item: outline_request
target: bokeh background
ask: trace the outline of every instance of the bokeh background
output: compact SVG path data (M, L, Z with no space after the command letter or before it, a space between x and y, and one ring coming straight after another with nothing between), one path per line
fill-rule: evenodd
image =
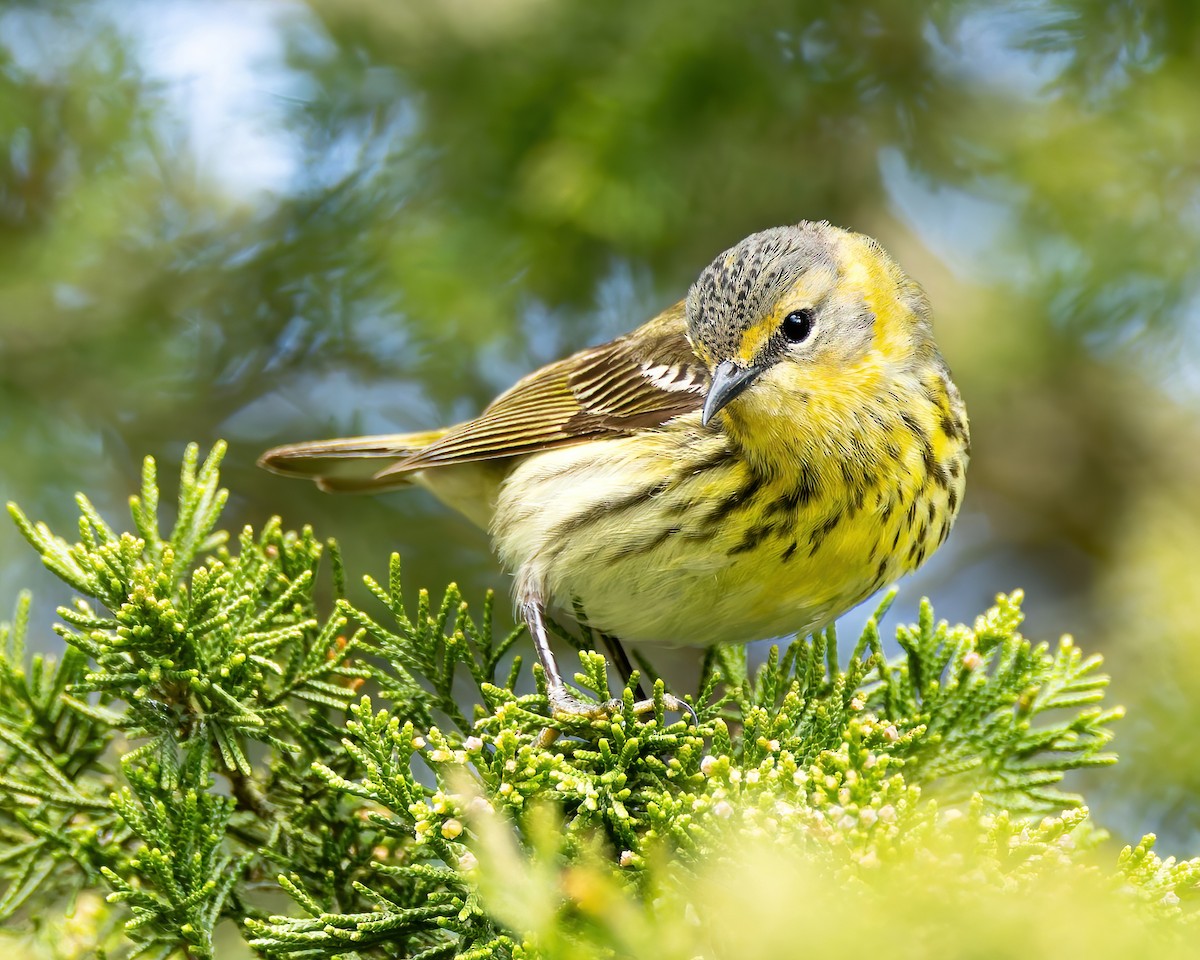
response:
M146 453L172 471L186 442L228 439L229 525L260 524L273 513L341 540L351 572L382 572L390 550L402 552L410 585L507 588L481 533L421 493L338 500L255 469L258 452L279 442L342 434L417 429L468 416L534 366L624 331L677 298L714 254L756 229L804 218L825 219L877 236L931 293L940 341L969 405L975 442L964 513L946 548L904 586L892 620L912 618L922 593L950 620L973 617L999 589L1026 588L1030 635L1053 641L1061 631L1107 656L1117 698L1131 709L1116 742L1123 765L1090 790L1100 820L1127 836L1154 829L1180 853L1200 853L1200 62L1200 6L1193 1L798 0L749 4L662 0L201 0L0 1L0 494L69 535L79 489L119 522ZM45 645L61 591L10 527L0 523L0 612L32 586Z

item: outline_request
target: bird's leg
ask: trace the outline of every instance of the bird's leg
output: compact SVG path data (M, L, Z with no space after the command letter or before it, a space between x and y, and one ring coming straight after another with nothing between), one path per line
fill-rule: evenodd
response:
M605 705L585 703L568 692L550 644L541 603L537 600L527 600L522 603L522 612L539 660L546 675L547 685L547 697L552 714L566 714L597 718L606 714Z
M588 627L594 638L598 633L624 684L627 686L635 671L625 648L617 638ZM646 700L646 695L639 676L634 692L635 698L639 701Z
M527 600L522 603L522 612L547 679L547 697L552 714L564 714L599 719L623 710L623 701L618 697L599 704L585 703L568 692L550 645L541 603L536 600ZM698 716L689 704L670 694L664 694L664 705L666 709L690 715L694 723L698 723ZM636 701L633 708L635 715L642 716L655 710L654 698L643 698Z

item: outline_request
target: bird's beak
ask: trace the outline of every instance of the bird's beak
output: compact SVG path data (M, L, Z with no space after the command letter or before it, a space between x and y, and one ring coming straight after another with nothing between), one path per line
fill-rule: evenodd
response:
M702 413L702 425L707 425L714 415L745 390L762 371L763 367L753 364L746 367L739 367L732 361L726 360L719 363L713 373L712 382L705 401Z

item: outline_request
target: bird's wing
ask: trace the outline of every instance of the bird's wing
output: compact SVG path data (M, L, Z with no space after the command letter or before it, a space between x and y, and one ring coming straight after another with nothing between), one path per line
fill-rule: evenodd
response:
M688 340L682 301L624 337L580 352L528 375L490 404L479 417L452 427L431 443L376 474L376 480L442 465L515 456L659 425L675 417L701 408L710 382L708 369L695 355Z
M259 465L281 475L313 480L319 488L327 492L350 493L377 493L391 488L407 486L410 480L400 474L382 481L375 478L380 469L379 460L391 462L406 458L441 437L445 429L424 432L354 437L293 443L268 450L259 459Z

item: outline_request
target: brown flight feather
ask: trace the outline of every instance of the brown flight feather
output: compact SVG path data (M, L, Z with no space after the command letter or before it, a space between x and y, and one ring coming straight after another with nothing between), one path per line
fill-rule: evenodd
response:
M681 301L631 333L601 346L592 347L546 366L524 378L490 404L477 418L449 428L437 439L374 475L377 480L443 465L515 456L658 425L701 407L710 381L706 367L695 355L687 338L684 307Z

